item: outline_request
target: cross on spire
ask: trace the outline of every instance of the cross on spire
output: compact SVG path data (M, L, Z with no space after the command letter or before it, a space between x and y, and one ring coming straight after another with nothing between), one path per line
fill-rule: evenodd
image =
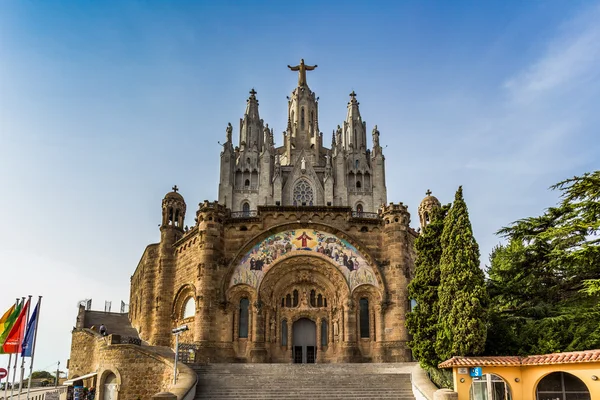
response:
M254 97L257 93L253 87L249 93L252 94L250 95Z
M354 90L353 90L351 94L350 92L350 98L351 96L353 100L355 100L356 94Z
M177 185L174 185L172 188L173 192L177 192L179 189Z
M426 195L429 196L432 194L431 190L428 189L426 192Z

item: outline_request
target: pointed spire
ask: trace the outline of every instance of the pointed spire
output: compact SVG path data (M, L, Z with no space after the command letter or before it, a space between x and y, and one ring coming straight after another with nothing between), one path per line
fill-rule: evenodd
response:
M259 121L258 106L259 104L257 99L256 96L257 93L254 88L249 92L250 96L247 101L247 106L245 114L249 116L251 118L255 118Z

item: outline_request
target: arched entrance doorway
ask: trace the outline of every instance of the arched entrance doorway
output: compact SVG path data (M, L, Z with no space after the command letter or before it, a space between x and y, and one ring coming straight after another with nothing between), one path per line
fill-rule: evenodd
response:
M315 322L307 318L302 318L293 323L293 349L294 363L315 363L316 355L316 326Z
M117 376L113 373L111 373L106 376L104 383L103 400L117 400Z

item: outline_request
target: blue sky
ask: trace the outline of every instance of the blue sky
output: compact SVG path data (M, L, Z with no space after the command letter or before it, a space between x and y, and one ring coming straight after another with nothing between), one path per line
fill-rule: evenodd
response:
M104 300L129 301L129 280L146 245L159 239L160 199L177 183L188 204L187 224L192 224L197 202L217 199L219 145L229 121L236 127L251 88L257 89L261 116L275 131L275 141L280 146L286 121L286 99L298 80L285 66L303 59L320 67L308 74L308 83L320 98L320 126L329 145L332 130L345 119L348 94L355 89L369 131L377 123L386 157L388 201L408 203L413 227L418 227L417 207L428 188L443 202L450 202L458 186L462 184L484 265L492 248L501 240L493 232L515 219L538 214L556 202L557 194L546 190L553 182L599 168L600 82L600 1L491 1L317 2L248 2L242 6L226 1L4 1L0 2L0 209L4 210L0 233L0 307L7 308L16 296L44 294L36 369L49 368L58 360L65 366L78 299L93 298L93 309L103 308Z

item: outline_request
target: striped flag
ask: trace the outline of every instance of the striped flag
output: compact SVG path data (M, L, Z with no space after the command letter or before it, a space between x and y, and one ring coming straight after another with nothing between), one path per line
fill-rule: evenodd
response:
M5 342L16 320L20 314L23 303L22 300L15 308L14 304L11 308L12 312L8 315L7 319L3 323L2 328L0 331L0 354L5 354L3 349L3 345ZM3 318L4 321L4 315Z
M6 338L2 347L5 354L20 353L22 349L22 341L27 321L27 314L30 303L30 298L21 310L19 315L8 335Z

